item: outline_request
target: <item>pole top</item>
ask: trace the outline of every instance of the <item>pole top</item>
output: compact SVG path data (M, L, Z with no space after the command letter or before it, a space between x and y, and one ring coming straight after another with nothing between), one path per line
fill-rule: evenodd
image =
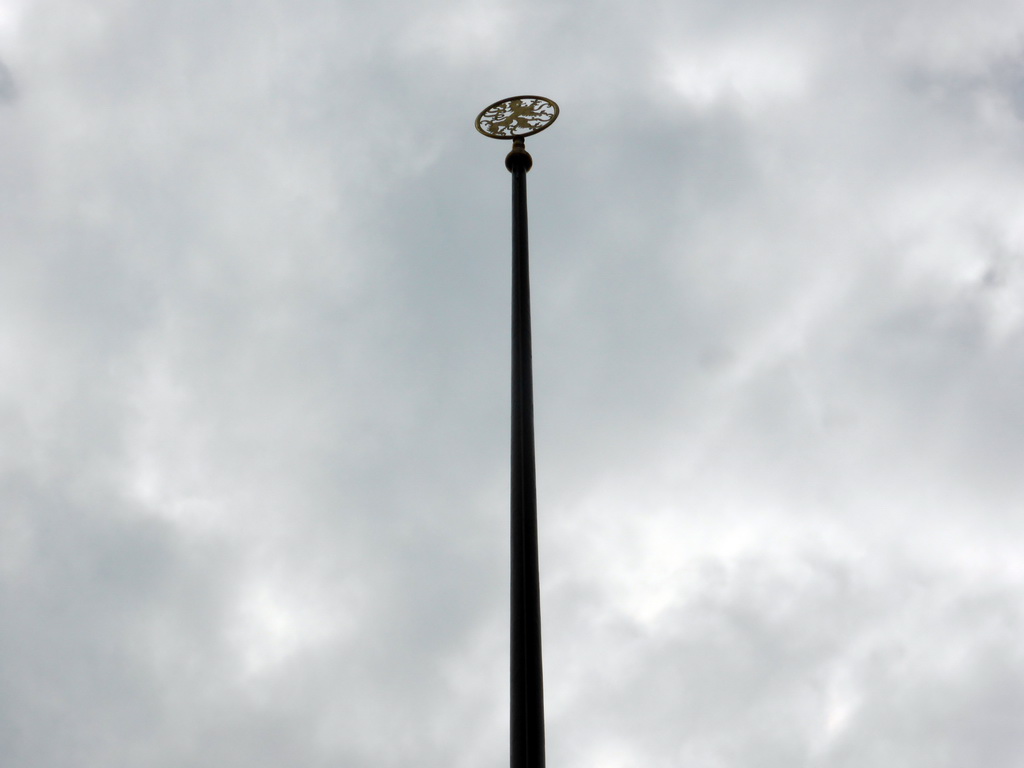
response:
M487 137L506 140L512 139L522 146L522 140L547 128L558 118L559 106L550 99L538 96L524 95L497 101L486 108L476 117L475 125L478 131Z
M532 157L525 147L525 139L517 136L513 141L513 146L511 150L507 155L505 159L506 169L513 173L517 164L521 164L524 171L529 172L533 164Z

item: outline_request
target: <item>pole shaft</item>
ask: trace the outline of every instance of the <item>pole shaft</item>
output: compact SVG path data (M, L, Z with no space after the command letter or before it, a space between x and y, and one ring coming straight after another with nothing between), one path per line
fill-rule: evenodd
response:
M513 264L512 287L512 425L511 448L511 641L510 768L544 768L545 760L541 626L534 435L526 174L533 162L521 143L507 158L506 163L512 175L512 250Z

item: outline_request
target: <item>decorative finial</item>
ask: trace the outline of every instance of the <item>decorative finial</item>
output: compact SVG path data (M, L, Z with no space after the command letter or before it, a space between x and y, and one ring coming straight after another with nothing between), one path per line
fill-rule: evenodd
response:
M501 100L485 108L476 119L476 128L482 134L491 138L520 140L540 132L550 126L558 117L559 109L556 103L544 97L525 95Z

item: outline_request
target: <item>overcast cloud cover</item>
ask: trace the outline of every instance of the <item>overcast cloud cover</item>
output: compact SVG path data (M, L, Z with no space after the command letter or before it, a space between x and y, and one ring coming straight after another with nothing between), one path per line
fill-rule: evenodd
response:
M549 762L552 768L1018 768L1024 764L1024 44L1024 6L1017 0L739 0L360 2L356 0L0 0L0 762L8 768L500 767L507 764L507 587L509 184L501 146L472 130L476 112L499 97L538 92L562 105L558 125L529 141L534 327Z

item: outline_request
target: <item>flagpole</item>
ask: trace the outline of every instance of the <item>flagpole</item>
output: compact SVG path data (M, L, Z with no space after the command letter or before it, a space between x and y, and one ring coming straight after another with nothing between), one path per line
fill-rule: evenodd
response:
M513 145L505 160L512 182L512 255L511 472L510 514L511 528L510 747L510 768L545 768L545 733L534 427L527 198L526 175L534 162L525 147L525 138L547 128L558 116L558 106L549 99L533 96L521 96L496 102L481 112L476 121L477 130L492 138L513 140Z
M510 768L545 768L544 706L534 434L527 197L526 175L532 165L532 158L526 150L524 138L517 138L505 161L512 178L512 393L511 466L511 615L510 694Z

